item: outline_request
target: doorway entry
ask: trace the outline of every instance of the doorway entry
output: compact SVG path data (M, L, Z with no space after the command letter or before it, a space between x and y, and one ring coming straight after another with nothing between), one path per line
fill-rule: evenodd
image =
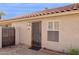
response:
M40 50L41 48L41 22L33 22L32 25L32 47L31 48L35 50Z

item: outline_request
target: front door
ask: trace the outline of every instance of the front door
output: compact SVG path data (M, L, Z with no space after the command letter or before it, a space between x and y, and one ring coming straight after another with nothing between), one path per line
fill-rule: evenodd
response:
M34 47L36 49L40 49L41 47L41 22L36 22L32 23L32 47Z

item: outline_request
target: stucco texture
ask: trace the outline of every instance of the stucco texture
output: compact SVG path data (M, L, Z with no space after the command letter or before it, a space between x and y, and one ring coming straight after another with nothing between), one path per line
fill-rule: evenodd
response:
M19 41L18 39L19 43L21 43L31 46L31 41L32 39L31 34L32 36L31 32L32 34L31 29L32 29L31 26L32 24L31 23L34 21L41 21L42 26L40 27L42 27L41 36L42 34L41 39L42 48L47 48L48 49L55 50L63 52L67 51L72 48L79 48L79 14L73 14L69 15L57 16L47 17L49 18L43 18L31 20L28 20L25 22L26 21L16 22L11 25L17 28L19 28L19 39L18 37ZM51 22L55 21L59 21L59 42L48 41L47 38L48 24L49 21L53 21ZM28 25L28 24L30 21L30 25Z

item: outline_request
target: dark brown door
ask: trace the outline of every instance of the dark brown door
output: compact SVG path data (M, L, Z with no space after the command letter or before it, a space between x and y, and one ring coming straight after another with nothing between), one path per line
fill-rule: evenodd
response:
M33 23L32 24L32 47L39 48L40 50L41 46L41 22L35 22Z
M8 46L15 45L15 29L12 27L5 27L3 28L2 29L2 47Z

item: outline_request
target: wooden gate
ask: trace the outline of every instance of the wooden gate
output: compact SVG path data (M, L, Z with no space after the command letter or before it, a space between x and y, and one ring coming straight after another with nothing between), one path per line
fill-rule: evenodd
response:
M15 45L15 28L13 27L3 27L2 30L2 47L8 46Z

